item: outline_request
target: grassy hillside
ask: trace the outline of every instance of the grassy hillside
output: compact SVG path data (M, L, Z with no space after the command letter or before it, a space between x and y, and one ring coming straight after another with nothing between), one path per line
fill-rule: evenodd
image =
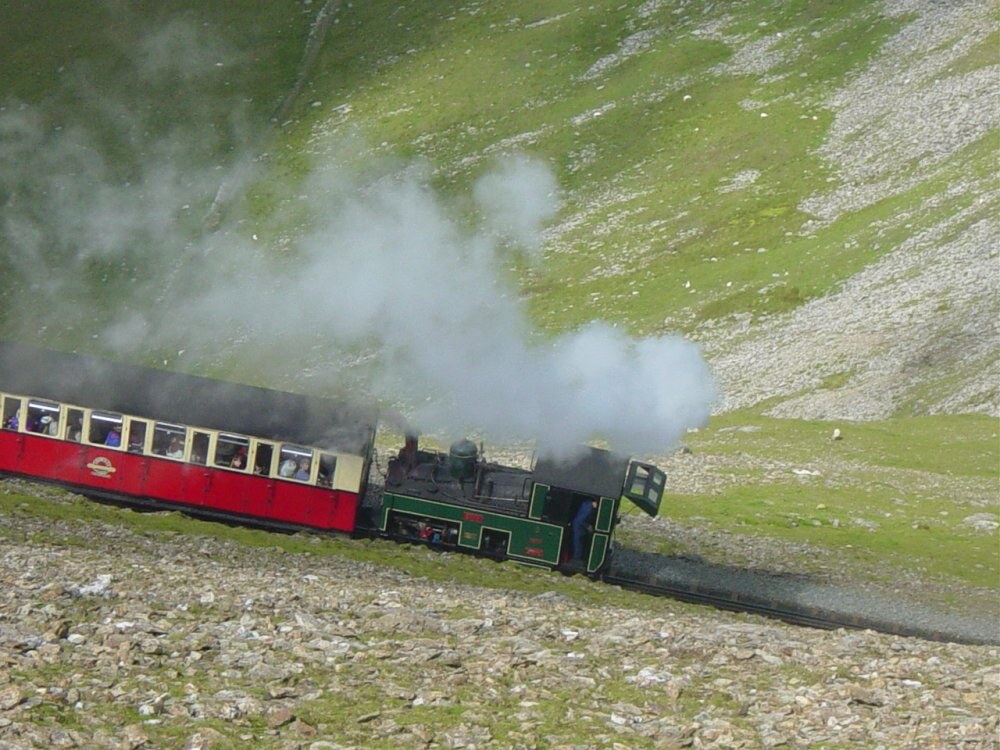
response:
M672 482L660 523L631 516L620 539L631 546L798 574L812 574L831 581L864 580L888 589L971 608L968 586L995 592L1000 575L1000 556L997 549L997 420L973 415L899 418L869 423L823 422L762 417L753 411L739 411L715 418L709 428L689 436L689 452L678 453L664 463ZM970 597L993 612L999 603L995 594Z
M527 303L533 329L549 336L600 318L641 337L678 331L703 345L723 391L719 418L690 442L728 466L734 452L785 466L807 464L819 449L801 434L864 421L864 454L852 456L844 482L775 478L751 460L732 469L727 487L677 492L672 513L700 524L827 545L918 559L929 575L956 575L979 586L997 582L996 535L961 524L968 508L997 517L997 501L982 498L997 485L998 305L996 156L1000 123L991 94L998 67L996 18L977 3L800 0L796 2L527 2L233 2L222 5L176 0L156 3L33 3L14 6L0 33L0 236L1 334L266 382L265 357L310 370L336 359L324 330L305 320L254 333L246 301L211 296L233 267L278 271L293 266L324 205L309 199L318 173L345 176L329 201L368 195L401 171L417 170L459 228L480 221L470 197L478 178L514 152L548 164L562 193L559 212L543 236L541 260L512 259L503 270ZM858 532L874 508L893 516L878 535ZM927 545L929 519L947 512L946 537ZM733 421L766 427L772 441L730 431ZM200 312L172 328L161 324L189 307ZM367 381L364 346L349 350ZM954 436L946 453L937 451L938 433Z
M614 319L643 334L682 327L742 310L758 313L784 310L828 291L879 253L844 246L843 228L821 238L800 235L807 216L797 207L802 198L824 188L831 174L815 154L831 121L823 98L870 57L901 22L881 17L870 3L811 3L743 10L738 15L717 17L695 3L678 12L670 4L558 3L504 3L486 8L459 4L410 4L407 11L389 13L394 4L371 3L363 13L347 13L326 50L314 85L318 98L337 113L320 126L326 134L356 126L376 148L431 158L441 185L460 194L492 157L516 148L541 156L555 168L567 195L561 223L553 232L546 264L525 281L539 323L559 330L599 316ZM775 58L766 76L754 75L754 52L738 60L735 39L741 49L764 44L757 56ZM762 296L756 292L781 273L783 289ZM397 37L383 43L368 30L382 27ZM737 190L742 175L753 173L753 189ZM303 138L314 136L315 115L303 124ZM691 286L705 293L692 300Z

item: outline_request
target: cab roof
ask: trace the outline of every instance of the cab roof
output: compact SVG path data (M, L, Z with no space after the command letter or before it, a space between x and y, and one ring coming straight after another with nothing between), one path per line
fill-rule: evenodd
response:
M582 494L595 496L617 498L621 496L629 463L629 459L602 449L587 447L582 452L567 460L539 459L536 463L532 476L536 482Z

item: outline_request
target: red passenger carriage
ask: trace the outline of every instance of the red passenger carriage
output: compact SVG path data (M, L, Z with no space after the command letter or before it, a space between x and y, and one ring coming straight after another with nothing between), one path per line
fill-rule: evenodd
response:
M372 413L331 401L7 343L0 343L0 471L51 481L92 495L194 512L205 516L261 521L273 526L353 532L370 466L376 422Z

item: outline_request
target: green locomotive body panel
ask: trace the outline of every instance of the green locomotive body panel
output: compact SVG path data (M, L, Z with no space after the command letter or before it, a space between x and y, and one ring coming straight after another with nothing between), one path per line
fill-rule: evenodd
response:
M535 483L533 486L529 508L528 517L534 519L541 519L550 487L541 483Z
M495 513L423 498L388 492L383 497L379 530L388 531L393 513L406 515L414 519L430 519L452 524L457 528L456 546L468 549L482 549L484 534L489 531L497 531L509 534L506 556L526 562L555 566L559 561L559 554L563 541L563 527L531 519Z
M604 564L611 538L608 534L595 533L593 536L586 568L588 572L599 569Z
M600 501L596 520L594 524L595 531L610 534L612 531L617 509L617 502L614 498L603 497Z

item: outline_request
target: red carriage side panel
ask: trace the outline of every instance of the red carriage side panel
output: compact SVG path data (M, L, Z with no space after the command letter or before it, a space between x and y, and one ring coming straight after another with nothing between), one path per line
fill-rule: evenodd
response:
M203 503L205 507L227 513L261 516L261 509L265 507L270 493L268 479L224 470L202 467L207 479L203 491Z
M141 484L141 457L136 457L104 448L48 438L26 433L3 431L0 441L0 469L17 473L114 494L133 494Z
M194 506L200 506L204 503L205 491L208 480L205 466L186 464L182 462L152 457L141 458L145 465L141 483L134 494L157 500L179 503Z
M328 530L353 532L359 497L357 493L294 482L276 481L272 478L113 450L106 448L3 430L0 434L0 470L50 480L102 495L151 500L226 514Z
M330 501L327 506L328 515L327 528L347 531L355 529L358 510L361 500L360 494L341 490L336 490L331 493Z
M271 503L268 509L268 514L270 518L289 523L314 526L313 517L314 495L319 494L329 494L309 485L280 481L275 483L275 489Z
M275 480L269 477L252 477L248 482L245 494L241 496L240 501L242 508L241 512L249 516L264 518L269 518L269 509L272 502L276 484Z
M0 429L0 471L17 472L23 445L23 436L19 433L10 430Z

